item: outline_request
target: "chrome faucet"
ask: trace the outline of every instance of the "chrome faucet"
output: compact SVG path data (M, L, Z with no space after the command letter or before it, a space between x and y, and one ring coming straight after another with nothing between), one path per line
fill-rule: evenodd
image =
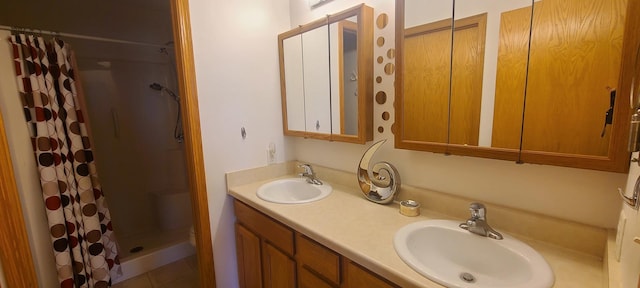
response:
M498 232L489 226L487 222L486 215L486 208L483 204L479 203L471 203L469 209L471 213L471 217L465 222L460 224L459 227L463 229L467 230L472 233L482 236L487 237L498 240L502 240L503 236Z
M323 183L318 179L317 179L315 174L310 164L299 164L298 166L299 168L303 168L304 172L299 174L299 176L308 178L306 180L308 184L322 185Z

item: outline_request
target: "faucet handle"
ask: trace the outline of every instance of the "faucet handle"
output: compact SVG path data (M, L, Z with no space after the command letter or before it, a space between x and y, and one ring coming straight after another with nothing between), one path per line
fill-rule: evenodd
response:
M302 175L306 174L307 175L314 175L314 173L313 169L310 164L303 163L298 165L298 168L302 168L304 169L304 173L303 171Z
M473 218L477 218L484 219L486 216L486 208L483 204L475 202L473 203L471 203L469 209L471 213L471 217Z
M299 164L298 167L304 169L304 172L299 174L299 176L308 178L307 179L307 183L318 185L323 185L322 181L321 181L317 179L313 170L310 164Z

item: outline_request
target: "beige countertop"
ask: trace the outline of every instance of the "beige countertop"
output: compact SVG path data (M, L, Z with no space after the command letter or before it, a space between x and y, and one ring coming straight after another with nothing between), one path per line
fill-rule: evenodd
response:
M272 175L271 179L265 180L253 179L247 184L240 184L228 179L228 194L239 200L354 261L372 271L403 287L443 287L414 271L399 258L393 246L393 238L396 231L409 223L430 219L454 219L427 209L421 209L421 215L416 217L408 217L400 214L398 204L380 205L366 200L353 188L323 180L333 187L333 191L328 197L318 201L304 204L278 204L265 201L256 196L257 189L263 184L278 178L296 177L292 175L280 177ZM555 288L572 287L588 288L593 287L607 287L601 258L539 241L508 233L533 247L545 258L555 272Z

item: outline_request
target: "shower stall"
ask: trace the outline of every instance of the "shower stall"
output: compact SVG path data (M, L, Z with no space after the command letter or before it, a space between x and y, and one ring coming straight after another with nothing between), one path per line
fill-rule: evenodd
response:
M113 224L120 247L120 255L124 274L122 279L113 279L117 282L193 254L195 250L189 243L190 227L192 227L191 210L185 161L179 99L176 93L177 85L172 46L162 48L81 40L73 40L79 71L79 79L86 96L87 117L94 146L100 180L111 211Z
M182 130L176 68L171 38L173 34L169 1L157 1L116 3L112 1L99 2L57 3L44 0L14 1L0 10L0 32L6 49L0 49L6 61L0 63L1 76L16 76L7 40L10 33L21 32L43 36L48 40L55 36L70 44L78 64L75 75L78 88L84 90L84 119L87 124L100 182L110 210L112 226L117 239L123 276L112 279L114 284L194 254L195 250L189 242L192 214ZM28 186L20 191L27 217L30 242L39 279L45 287L53 287L56 280L56 264L50 242L45 209L41 193L32 193L40 187L39 179L30 176L38 174L36 163L31 167L24 161L18 181ZM2 109L18 113L2 113L11 116L12 130L24 132L24 114L19 100L13 98L12 106L2 105ZM14 96L17 90L14 78L4 82L2 95ZM21 151L14 156L20 159L33 159L33 151ZM14 138L24 140L26 136L21 134Z

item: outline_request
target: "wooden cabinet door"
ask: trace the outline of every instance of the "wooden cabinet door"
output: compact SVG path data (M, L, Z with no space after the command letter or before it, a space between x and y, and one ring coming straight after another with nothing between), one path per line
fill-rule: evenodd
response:
M305 267L300 265L298 268L298 288L333 288L333 286L324 280L314 274Z
M358 265L353 262L347 260L344 265L345 273L345 281L343 287L348 288L358 288L362 287L373 288L387 288L400 287L393 284L373 273Z
M255 234L248 230L240 224L236 224L236 239L237 259L239 283L240 287L253 288L261 288L262 286L261 258L260 239Z
M535 3L532 28L522 146L522 150L538 151L595 156L608 156L612 131L610 125L605 128L605 113L610 107L610 89L618 89L622 53L626 0L546 0ZM618 95L620 99L629 95ZM629 119L617 119L622 122Z
M262 261L264 282L264 288L280 288L295 287L296 271L296 265L294 260L270 244L266 242L263 245L263 257Z

